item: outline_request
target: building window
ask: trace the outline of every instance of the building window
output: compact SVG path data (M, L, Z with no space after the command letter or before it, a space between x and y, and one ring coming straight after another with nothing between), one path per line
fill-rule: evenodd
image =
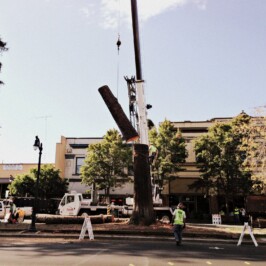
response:
M74 173L79 174L81 174L80 170L82 165L84 164L85 157L77 157L76 160L76 172Z

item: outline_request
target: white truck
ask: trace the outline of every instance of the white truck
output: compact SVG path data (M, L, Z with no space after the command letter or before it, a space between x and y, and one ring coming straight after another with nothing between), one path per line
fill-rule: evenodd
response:
M83 199L82 193L78 193L74 191L73 191L69 193L65 193L65 194L59 204L58 209L58 214L62 215L73 216L82 216L91 215L106 214L108 206L106 205L96 205L92 204L92 200L88 199ZM114 206L113 204L112 207L113 209L113 206L117 209L121 209L121 206Z
M58 209L58 214L68 216L85 216L90 215L107 214L108 209L116 215L120 217L127 217L131 215L133 211L133 198L126 198L126 202L124 205L120 206L112 204L108 206L109 205L93 205L91 200L83 199L82 194L74 191L65 194L59 204ZM172 209L169 207L158 206L154 205L154 211L157 219L162 220L165 222L170 222L172 215ZM158 200L157 204L162 201L157 199Z

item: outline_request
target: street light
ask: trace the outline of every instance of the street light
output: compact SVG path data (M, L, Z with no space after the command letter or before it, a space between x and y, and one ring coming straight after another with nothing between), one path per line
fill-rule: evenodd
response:
M37 179L35 189L35 193L34 204L33 208L32 215L31 225L29 230L32 231L36 232L36 228L35 224L36 220L36 215L38 208L37 209L38 203L37 205L38 198L39 180L40 176L41 160L42 151L43 149L42 144L39 139L37 135L33 146L34 150L40 149L39 150L39 159L38 164Z

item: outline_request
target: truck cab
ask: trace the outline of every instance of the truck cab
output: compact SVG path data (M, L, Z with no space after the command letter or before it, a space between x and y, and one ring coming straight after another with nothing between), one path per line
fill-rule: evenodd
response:
M69 193L66 193L63 197L59 204L58 209L58 211L60 215L64 215L75 216L80 215L80 210L85 207L85 208L90 206L91 200L84 200L82 194L80 193L73 192Z

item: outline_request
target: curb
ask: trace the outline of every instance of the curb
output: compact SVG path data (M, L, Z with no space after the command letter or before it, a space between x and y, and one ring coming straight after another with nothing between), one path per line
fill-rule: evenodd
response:
M74 227L70 224L66 224L58 228L51 225L47 225L43 223L36 223L37 232L29 232L30 223L13 224L0 223L0 238L8 237L11 238L49 238L78 239L81 232L81 225ZM173 241L173 235L172 231L166 230L167 231L144 230L129 230L109 229L105 230L98 228L94 228L93 233L96 239L103 239L121 240L125 239L130 240L153 241ZM237 244L240 234L238 233L229 233L201 232L196 228L204 227L208 228L223 227L234 227L236 226L204 224L187 224L195 227L193 232L188 232L184 231L183 235L184 241L191 242L201 242L222 243L226 243ZM265 231L262 231L254 235L259 245L266 245L266 236ZM246 233L242 244L253 244L251 237ZM85 240L89 239L88 234L85 234Z
M105 235L98 235L97 233L93 235L95 237L94 241L101 240L110 240L119 241L123 240L130 241L160 241L173 242L175 237L172 237L146 236L136 235L132 236L124 235L111 235L113 234ZM4 237L15 238L49 238L60 239L75 240L79 240L79 234L50 234L40 233L39 231L35 233L28 233L22 232L19 234L13 235L15 234L0 234L0 238L6 238ZM228 239L206 238L201 238L199 237L195 238L183 236L183 241L189 243L208 242L213 245L224 244L233 244L237 245L239 239ZM254 243L250 240L244 240L241 245L254 245ZM259 246L266 246L266 238L264 242L257 238L257 242ZM88 235L86 235L83 240L79 241L85 241L90 240Z
M168 233L166 234L139 234L136 232L131 232L131 234L127 234L127 232L117 232L112 232L94 231L95 240L125 240L155 241L174 241L173 235ZM27 230L19 231L9 230L9 232L0 232L0 238L43 238L74 239L78 240L80 234L76 232L77 233L60 233L40 231L34 232L30 232ZM209 242L213 244L237 244L239 238L233 237L226 237L211 235L199 235L195 236L186 234L183 235L184 242L194 243L199 242ZM254 245L251 239L245 239L249 237L246 235L241 245ZM256 237L256 239L259 245L266 245L266 238ZM88 234L86 234L83 240L89 240Z

